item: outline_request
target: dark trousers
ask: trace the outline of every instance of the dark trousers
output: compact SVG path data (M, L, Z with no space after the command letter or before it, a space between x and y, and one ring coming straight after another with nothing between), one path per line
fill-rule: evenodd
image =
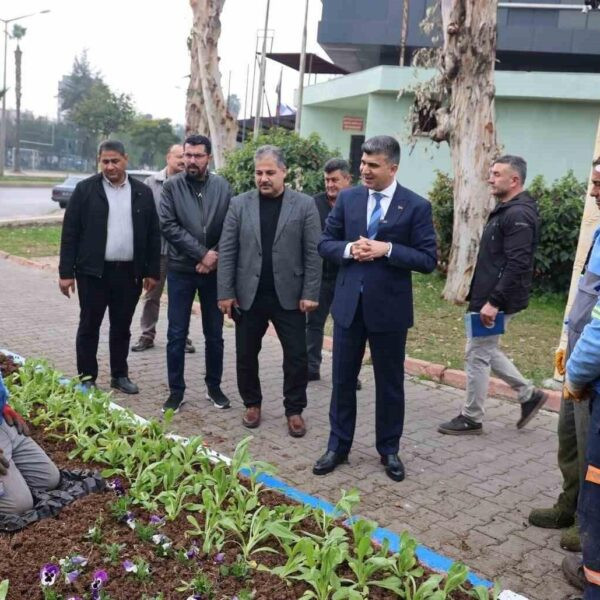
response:
M595 393L591 400L590 409L591 409L586 452L586 470L585 479L582 483L579 499L578 510L580 534L583 556L584 573L586 577L586 586L584 594L584 600L600 600L600 395Z
M305 315L299 310L284 310L274 292L269 295L257 295L250 309L243 312L236 326L236 358L238 389L246 407L261 405L262 401L258 358L262 345L262 339L271 320L283 349L283 366L284 382L283 387L285 415L301 414L307 403L306 393L307 381L307 361L305 331Z
M324 326L328 317L331 304L333 299L335 287L335 279L323 279L321 284L318 308L314 311L307 314L306 321L306 337L308 360L308 369L309 373L319 373L322 360L322 351L324 332Z
M202 325L205 343L205 381L208 388L220 386L223 369L224 344L222 335L223 325L223 316L217 305L217 285L216 272L205 275L169 270L167 274L168 298L167 363L169 388L172 396L182 399L186 388L184 378L185 356L185 346L189 328L192 306L197 292L201 308Z
M344 454L350 451L354 435L356 420L356 384L367 340L369 344L375 377L376 395L376 448L381 455L396 453L399 449L399 441L403 430L404 414L404 369L405 347L407 331L369 332L364 322L362 302L359 302L353 322L348 329L334 324L333 351L333 387L329 414L331 430L328 445L329 450Z
M98 373L97 353L100 327L107 308L109 313L109 344L111 377L128 377L127 359L131 334L130 329L133 316L142 288L142 279L136 279L133 262L105 262L103 274L100 278L82 274L77 277L77 286L80 305L80 319L76 339L77 368L80 376L96 380Z

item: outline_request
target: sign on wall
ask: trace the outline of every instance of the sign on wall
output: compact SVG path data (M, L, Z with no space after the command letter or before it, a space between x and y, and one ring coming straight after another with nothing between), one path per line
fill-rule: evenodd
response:
M364 119L361 117L347 116L343 116L342 128L343 130L358 131L364 131Z

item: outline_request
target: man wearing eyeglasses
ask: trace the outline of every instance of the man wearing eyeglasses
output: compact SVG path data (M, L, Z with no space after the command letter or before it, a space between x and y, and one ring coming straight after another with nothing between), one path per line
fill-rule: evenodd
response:
M232 194L228 181L208 170L211 157L211 140L203 135L193 135L186 138L184 145L184 171L169 178L164 184L159 209L159 215L162 234L169 244L167 267L168 307L167 355L168 378L170 394L163 406L163 412L170 409L177 413L184 401L185 385L184 374L186 341L194 297L198 294L201 306L203 332L205 340L205 369L206 397L217 409L229 408L230 402L220 388L223 366L223 316L217 305L217 287L216 272L218 260L217 246Z

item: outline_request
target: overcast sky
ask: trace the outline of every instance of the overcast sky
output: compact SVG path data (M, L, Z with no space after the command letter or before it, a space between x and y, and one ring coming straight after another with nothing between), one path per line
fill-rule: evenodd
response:
M37 116L55 117L57 110L57 86L61 76L70 73L74 57L87 47L90 62L98 70L113 90L131 94L139 112L150 113L156 118L169 117L176 123L183 123L185 115L185 97L190 61L186 41L192 22L192 13L187 0L122 0L118 2L94 2L87 0L16 0L0 3L0 19L7 19L50 8L51 12L17 21L28 30L21 43L23 54L23 89L22 110L32 110ZM264 27L266 0L226 0L222 18L222 31L219 45L223 88L226 95L229 71L231 71L231 90L244 102L247 66L250 65L250 80L257 33ZM305 0L271 0L269 28L274 30L273 52L300 52ZM316 40L322 5L320 0L310 0L307 49L326 57ZM7 108L14 108L14 40L9 40L7 67ZM297 72L284 67L282 102L292 105L298 81ZM280 73L279 63L267 61L267 93L274 112L275 90Z

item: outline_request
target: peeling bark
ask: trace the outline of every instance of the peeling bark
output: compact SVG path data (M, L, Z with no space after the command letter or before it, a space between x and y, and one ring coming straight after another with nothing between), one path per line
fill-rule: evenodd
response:
M494 204L486 182L490 166L497 153L494 106L494 72L496 49L497 2L476 0L441 0L444 44L441 56L441 84L449 99L447 105L437 111L438 127L430 136L437 141L447 141L451 149L454 178L454 210L453 239L443 297L457 303L463 302L467 296L476 261L483 226Z
M225 160L225 152L235 147L237 132L237 123L234 117L229 114L222 91L219 67L218 42L221 31L220 17L225 0L189 0L193 13L193 23L190 46L191 58L191 74L187 98L186 121L186 132L208 134L212 143L212 152L216 168L223 167Z

